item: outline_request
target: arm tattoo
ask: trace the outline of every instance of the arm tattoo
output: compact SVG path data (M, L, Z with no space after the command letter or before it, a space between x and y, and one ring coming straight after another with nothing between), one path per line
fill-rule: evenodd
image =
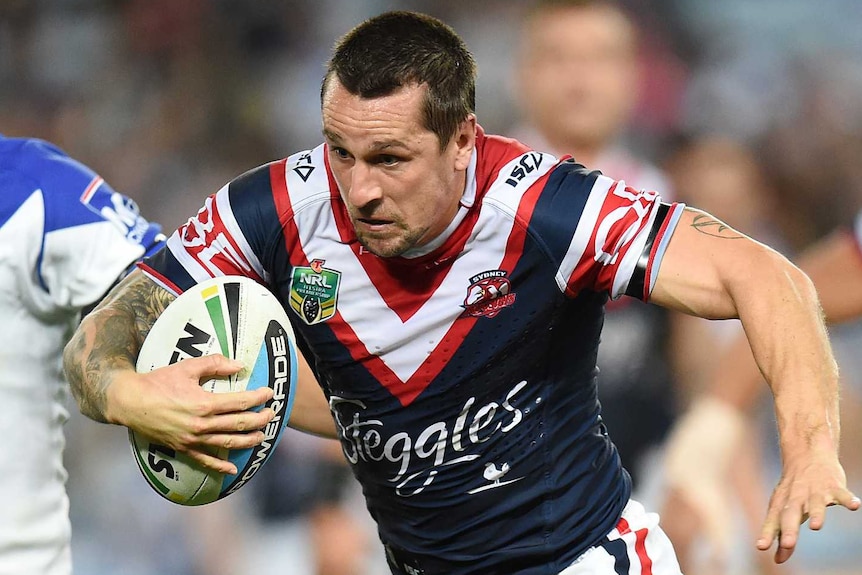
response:
M134 369L140 347L156 319L175 297L141 274L136 272L115 287L100 305L84 320L64 351L64 365L71 390L83 414L97 421L106 422L107 391L116 370Z
M703 234L724 239L741 239L745 237L719 220L705 214L696 214L691 225L695 230Z
M138 337L138 345L135 351L135 358L141 344L148 334L153 324L165 309L175 298L174 296L141 274L137 279L129 284L127 292L123 296L123 300L111 302L124 310L126 314L134 319Z

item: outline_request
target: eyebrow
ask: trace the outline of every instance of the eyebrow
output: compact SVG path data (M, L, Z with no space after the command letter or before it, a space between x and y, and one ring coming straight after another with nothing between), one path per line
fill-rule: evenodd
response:
M409 146L400 140L394 139L387 140L382 140L374 141L371 146L369 151L373 152L377 152L394 149L410 150ZM342 138L336 133L324 129L323 132L324 137L333 143L338 144L342 143Z
M329 140L335 143L337 143L341 141L341 137L338 135L328 130L324 129L323 132L324 137Z

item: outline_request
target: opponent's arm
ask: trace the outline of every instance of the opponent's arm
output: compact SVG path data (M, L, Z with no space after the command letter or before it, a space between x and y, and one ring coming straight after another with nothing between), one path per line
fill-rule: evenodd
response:
M135 363L142 343L157 317L173 299L172 295L136 270L114 288L97 308L85 318L64 350L64 368L74 396L83 414L95 420L123 425L141 433L162 444L186 453L203 465L221 472L236 473L235 465L209 454L213 447L236 449L254 446L263 441L263 433L258 430L266 425L273 416L272 410L249 411L252 407L265 403L273 393L269 388L226 394L212 394L200 388L200 380L208 376L234 374L242 368L239 363L218 355L191 358L144 374L135 372Z
M838 323L862 317L862 254L854 236L844 230L831 235L812 246L802 254L798 260L799 267L808 274L817 289L827 322Z
M784 562L795 549L800 523L810 517L812 529L819 529L823 522L826 506L837 503L852 509L859 508L859 502L846 488L846 479L837 456L839 434L837 370L812 282L804 273L775 251L744 236L704 212L686 208L671 239L651 295L652 302L706 318L740 318L756 360L773 391L783 458L784 473L773 495L758 547L767 549L775 537L780 536L776 562Z

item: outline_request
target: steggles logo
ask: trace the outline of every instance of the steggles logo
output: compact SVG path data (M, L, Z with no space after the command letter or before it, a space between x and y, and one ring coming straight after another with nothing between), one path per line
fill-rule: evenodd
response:
M471 283L467 291L467 295L462 306L465 310L462 315L472 317L483 317L493 318L503 309L510 306L515 302L516 296L511 291L511 284L504 270L489 270L476 275L469 279Z
M502 400L476 406L476 397L468 398L457 416L447 421L437 421L414 435L402 430L391 431L384 428L384 420L365 418L366 404L359 400L331 395L329 404L338 428L344 454L350 463L386 461L394 465L394 473L388 480L394 487L395 493L401 497L409 497L417 495L434 482L436 476L451 466L471 462L480 458L474 447L487 441L497 434L506 434L519 425L529 411L516 406L518 395L528 384L525 380L513 386ZM471 494L517 482L520 478L501 480L510 470L506 462L499 469L486 466L477 469L476 481L485 480L481 486L466 492Z

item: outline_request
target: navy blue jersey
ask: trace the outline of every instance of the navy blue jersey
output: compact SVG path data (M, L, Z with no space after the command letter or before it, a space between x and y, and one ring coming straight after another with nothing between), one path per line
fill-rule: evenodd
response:
M327 168L325 145L245 173L208 199L204 208L169 239L167 249L141 267L175 294L215 274L246 274L268 285L289 310L301 346L329 400L344 452L362 488L396 573L557 573L614 528L630 494L630 481L601 422L596 379L596 357L606 300L626 293L646 300L682 206L662 204L656 194L632 189L572 162L527 149L517 142L480 133L461 202L464 218L439 247L420 257L379 258L357 242L335 182Z

